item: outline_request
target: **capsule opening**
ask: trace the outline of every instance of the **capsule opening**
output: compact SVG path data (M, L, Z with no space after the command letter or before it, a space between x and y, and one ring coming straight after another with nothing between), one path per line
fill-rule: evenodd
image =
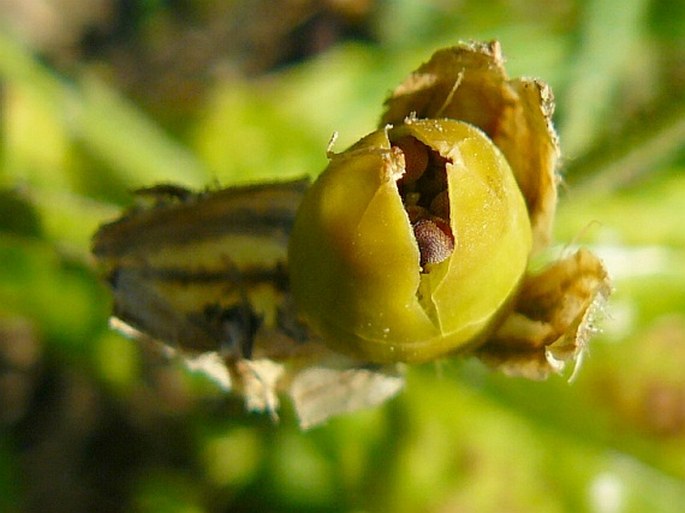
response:
M409 217L420 252L420 263L423 272L427 272L427 266L445 261L454 251L455 239L451 229L449 198L447 179L447 164L451 161L413 136L405 135L391 141L392 147L402 152L405 162L405 172L397 181L398 190L405 209Z

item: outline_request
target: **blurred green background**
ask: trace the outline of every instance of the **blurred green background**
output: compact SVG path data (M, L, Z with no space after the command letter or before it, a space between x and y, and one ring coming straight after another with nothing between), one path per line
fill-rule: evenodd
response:
M685 512L685 120L685 3L667 0L535 0L463 1L284 0L4 0L0 10L0 512L136 512L188 513L242 511L448 512ZM542 383L504 377L469 359L411 368L405 392L381 408L331 420L326 426L302 433L287 404L277 426L266 416L246 413L240 400L222 395L212 384L107 329L110 298L89 254L89 238L99 224L115 217L131 201L130 190L162 181L202 187L317 174L325 164L325 149L332 132L339 131L339 149L373 130L387 92L436 49L466 38L501 40L511 76L537 76L551 83L557 98L556 120L565 157L555 252L562 255L572 243L589 245L606 260L616 290L575 383L560 375Z

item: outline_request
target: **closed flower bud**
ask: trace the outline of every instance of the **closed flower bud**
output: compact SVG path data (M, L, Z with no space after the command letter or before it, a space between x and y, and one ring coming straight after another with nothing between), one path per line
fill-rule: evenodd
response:
M298 212L289 245L289 264L292 290L302 316L332 349L371 362L422 362L477 344L503 309L524 274L532 244L531 228L526 203L506 159L485 134L471 125L454 120L408 119L404 123L375 131L343 153L332 156L330 164L306 194Z

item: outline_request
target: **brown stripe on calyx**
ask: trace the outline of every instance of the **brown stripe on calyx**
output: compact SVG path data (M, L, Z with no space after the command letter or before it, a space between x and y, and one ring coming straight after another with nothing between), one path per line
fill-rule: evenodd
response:
M250 235L267 237L281 241L285 245L307 182L302 180L293 182L227 189L212 192L200 193L182 201L163 203L144 209L134 209L117 221L102 226L93 239L93 253L100 258L114 258L161 246L178 246L201 240L210 239L223 235Z
M215 270L191 269L164 267L160 268L146 267L138 269L139 275L145 279L156 280L164 282L176 282L180 284L187 285L195 283L200 284L221 283L241 285L247 287L262 283L268 283L273 285L279 290L288 291L288 276L284 263L280 262L270 267L252 266L240 269L227 267L223 269Z

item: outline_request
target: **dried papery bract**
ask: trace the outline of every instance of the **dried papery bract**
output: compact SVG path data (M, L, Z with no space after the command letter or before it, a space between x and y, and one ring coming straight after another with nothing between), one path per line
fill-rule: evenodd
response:
M571 255L555 262L540 272L527 276L516 298L513 310L504 322L480 349L478 355L485 361L510 375L521 376L531 379L543 379L553 373L562 371L567 362L574 362L585 350L591 336L595 334L597 317L601 315L611 290L609 278L600 260L588 250L582 249Z

